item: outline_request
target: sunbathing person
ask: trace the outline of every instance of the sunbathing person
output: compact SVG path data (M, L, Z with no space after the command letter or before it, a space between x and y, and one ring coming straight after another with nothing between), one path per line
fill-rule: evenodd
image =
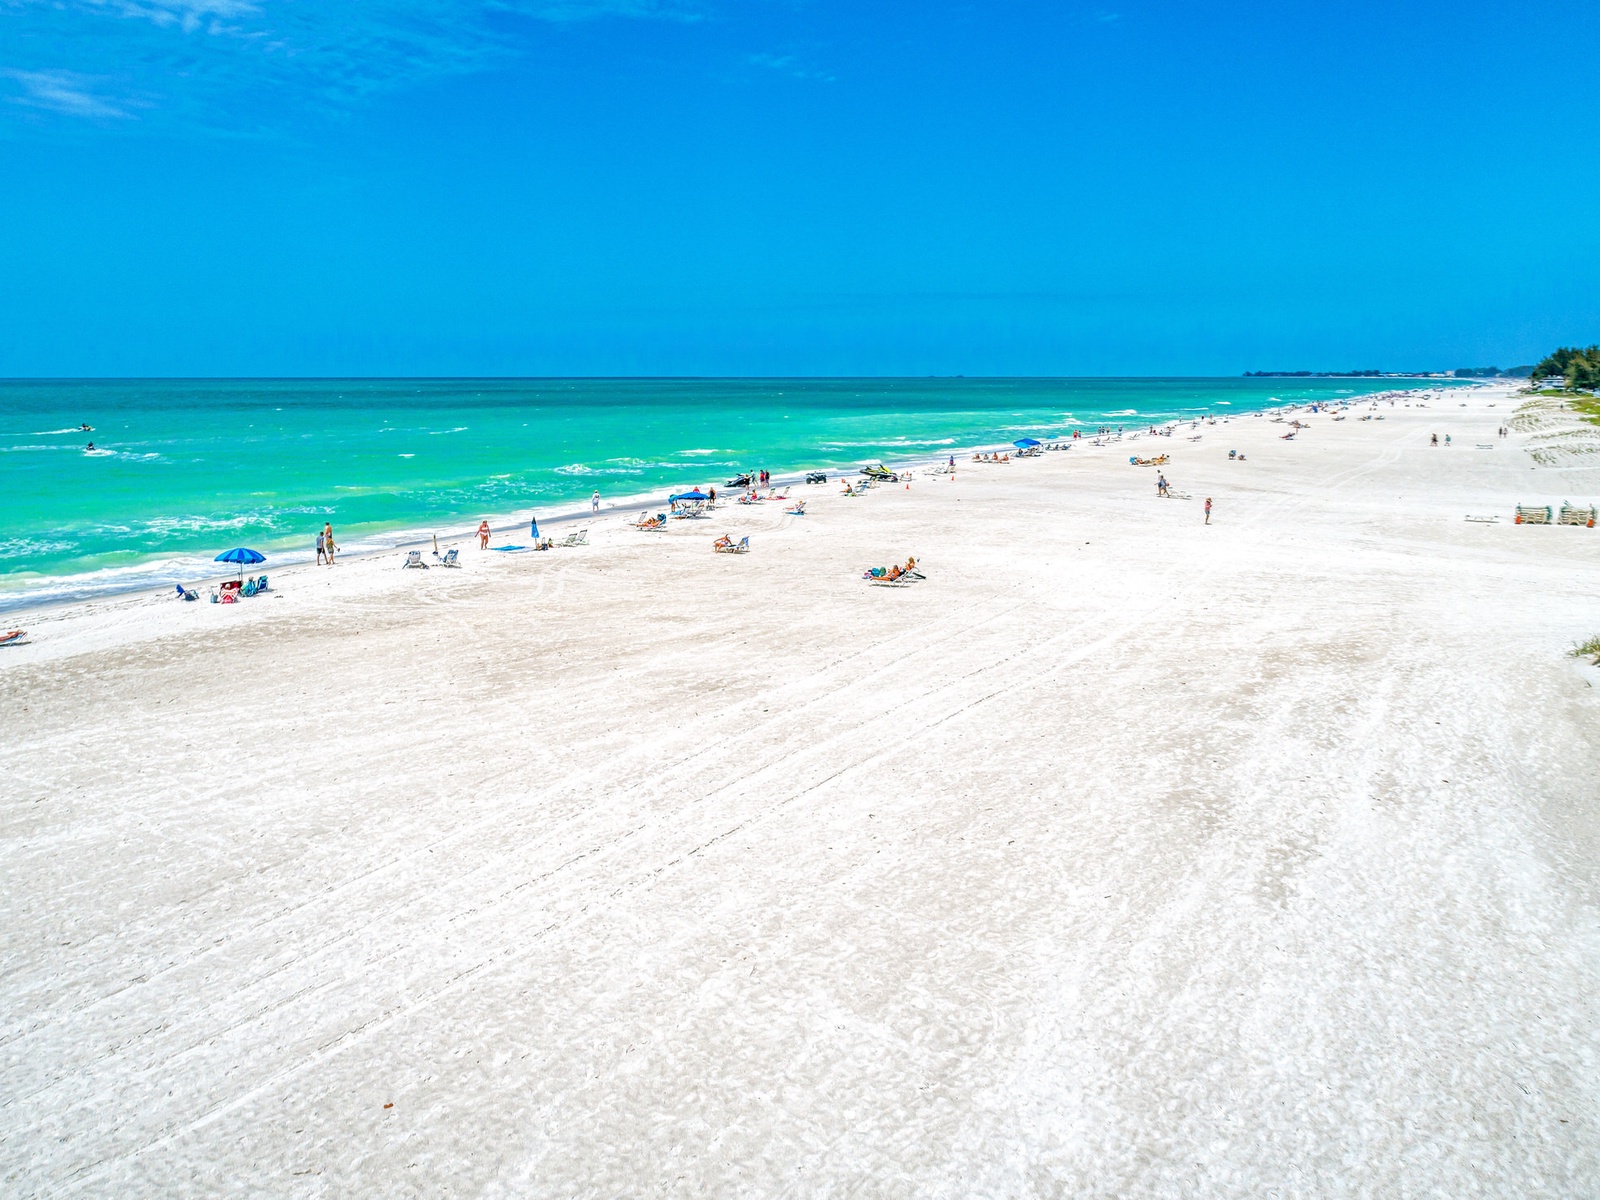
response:
M720 549L733 545L731 537L724 535L714 541L714 549Z

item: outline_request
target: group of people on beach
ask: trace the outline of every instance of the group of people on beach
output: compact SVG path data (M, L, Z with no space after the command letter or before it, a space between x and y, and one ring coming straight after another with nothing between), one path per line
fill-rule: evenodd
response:
M336 548L331 522L327 522L322 530L318 532L316 540L317 565L334 565Z

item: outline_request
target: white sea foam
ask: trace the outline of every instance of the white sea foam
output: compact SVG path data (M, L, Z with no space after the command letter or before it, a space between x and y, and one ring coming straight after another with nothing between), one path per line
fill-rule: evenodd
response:
M716 454L722 452L715 449L689 449L676 452L681 456L703 456Z
M0 556L9 559L27 559L41 554L70 552L78 548L76 542L38 538L20 537L0 540Z
M176 517L154 518L144 522L143 531L149 534L160 535L185 532L201 532L214 530L235 529L262 523L263 517L252 515L238 515L230 517L211 517L194 515Z
M170 586L180 581L191 582L200 578L213 578L221 575L220 565L199 556L174 556L127 566L102 568L63 576L49 576L31 573L12 573L0 578L0 611L28 606L81 599L146 587Z

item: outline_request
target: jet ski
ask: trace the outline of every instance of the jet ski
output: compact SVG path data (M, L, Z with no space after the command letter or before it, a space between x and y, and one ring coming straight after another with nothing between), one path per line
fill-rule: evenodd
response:
M891 483L898 482L898 475L880 463L861 468L861 474L875 481Z

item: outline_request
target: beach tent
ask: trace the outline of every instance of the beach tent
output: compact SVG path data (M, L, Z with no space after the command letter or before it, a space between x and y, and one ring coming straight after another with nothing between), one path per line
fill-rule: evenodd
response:
M252 549L240 547L232 549L216 556L215 561L235 564L239 565L239 576L242 582L243 566L258 564L265 561L265 556Z

